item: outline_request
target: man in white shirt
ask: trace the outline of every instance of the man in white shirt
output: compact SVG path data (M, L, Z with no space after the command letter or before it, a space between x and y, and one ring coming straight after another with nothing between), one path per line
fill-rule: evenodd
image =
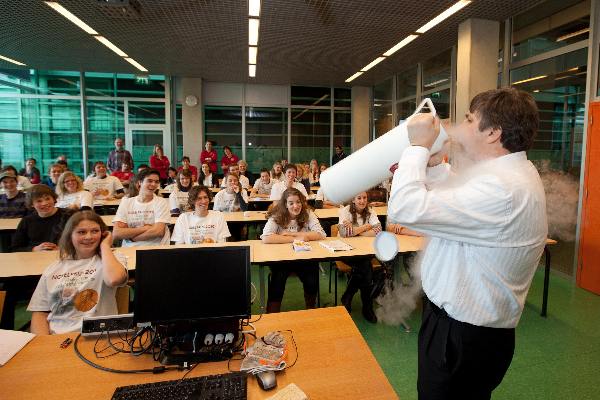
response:
M137 178L140 183L140 190L138 196L123 198L119 206L113 222L113 238L118 239L123 239L123 247L149 245L169 245L170 232L167 226L170 222L170 214L167 199L155 195L155 191L160 187L160 175L158 171L153 169L145 169L138 174Z
M545 193L537 171L527 159L525 151L531 147L539 122L537 106L530 95L512 88L505 88L482 93L473 98L464 122L448 130L451 163L460 166L455 175L435 185L425 186L427 164L435 164L442 154L430 155L430 150L439 132L439 120L430 114L421 114L412 119L407 126L411 146L404 151L394 174L388 209L389 218L430 238L421 260L423 289L426 295L419 339L418 399L451 399L460 398L489 399L493 390L500 384L512 360L515 340L515 328L520 318L531 281L545 245L547 229Z
M293 187L300 191L304 195L306 199L308 196L307 192L303 184L296 182L297 170L296 166L290 163L286 165L284 173L285 177L285 180L274 184L271 189L271 193L269 199L273 201L273 204L280 200L283 193L288 187Z

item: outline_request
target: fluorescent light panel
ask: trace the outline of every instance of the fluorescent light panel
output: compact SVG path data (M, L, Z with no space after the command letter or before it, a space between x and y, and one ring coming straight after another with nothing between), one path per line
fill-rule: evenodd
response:
M249 65L249 76L251 77L255 77L256 73L256 65Z
M440 14L434 18L418 29L416 32L422 34L426 32L440 23L471 3L471 0L460 0L452 6L444 11Z
M50 1L46 1L45 3L59 13L76 25L87 33L93 35L98 35L98 33L92 28L57 2Z
M413 34L408 36L384 53L383 55L387 57L391 56L391 55L414 40L419 36L414 34Z
M369 70L376 65L382 61L385 60L386 57L378 57L370 63L361 69L362 72L365 72Z
M578 31L563 35L557 38L556 41L557 42L563 41L571 38L576 36L584 34L590 31L590 29L589 28L585 28Z
M115 45L109 41L109 40L102 36L94 36L95 38L107 47L117 54L122 57L128 57L128 55Z
M136 61L134 59L127 57L124 58L124 59L139 70L143 72L148 72L148 70Z
M251 46L249 48L249 64L257 64L257 47Z
M0 59L7 61L14 64L22 66L26 66L27 65L23 63L8 57L0 55Z
M249 16L256 17L260 17L260 0L249 0Z
M249 21L249 45L252 46L256 46L258 45L259 25L259 21L258 19L250 18Z
M522 80L515 82L512 83L512 85L515 85L524 83L537 80L542 79L547 77L547 75L540 75L542 76L538 76Z
M356 73L344 81L347 83L350 82L358 77L364 73L361 71L360 71Z

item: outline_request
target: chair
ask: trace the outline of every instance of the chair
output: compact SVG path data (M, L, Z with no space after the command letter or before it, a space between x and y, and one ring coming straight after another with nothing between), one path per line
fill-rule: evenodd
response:
M118 314L126 314L129 312L130 294L130 286L123 286L117 288L115 296L116 298L117 308Z
M6 291L0 291L0 320L2 319L3 309L6 295Z

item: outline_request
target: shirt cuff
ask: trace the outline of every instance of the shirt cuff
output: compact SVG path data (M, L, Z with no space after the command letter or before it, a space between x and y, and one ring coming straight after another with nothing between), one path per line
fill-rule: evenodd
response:
M418 167L425 169L429 160L430 156L430 152L427 148L420 146L409 146L403 152L400 160L399 165L410 165Z

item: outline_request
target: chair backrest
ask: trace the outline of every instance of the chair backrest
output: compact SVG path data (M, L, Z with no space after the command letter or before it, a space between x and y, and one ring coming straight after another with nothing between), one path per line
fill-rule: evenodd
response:
M4 303L6 295L6 291L0 291L0 319L2 318L3 310Z
M338 235L339 229L338 224L334 224L332 225L331 226L331 237L337 237Z
M129 286L123 286L117 288L115 296L116 298L117 308L118 314L126 314L129 312L130 288Z

